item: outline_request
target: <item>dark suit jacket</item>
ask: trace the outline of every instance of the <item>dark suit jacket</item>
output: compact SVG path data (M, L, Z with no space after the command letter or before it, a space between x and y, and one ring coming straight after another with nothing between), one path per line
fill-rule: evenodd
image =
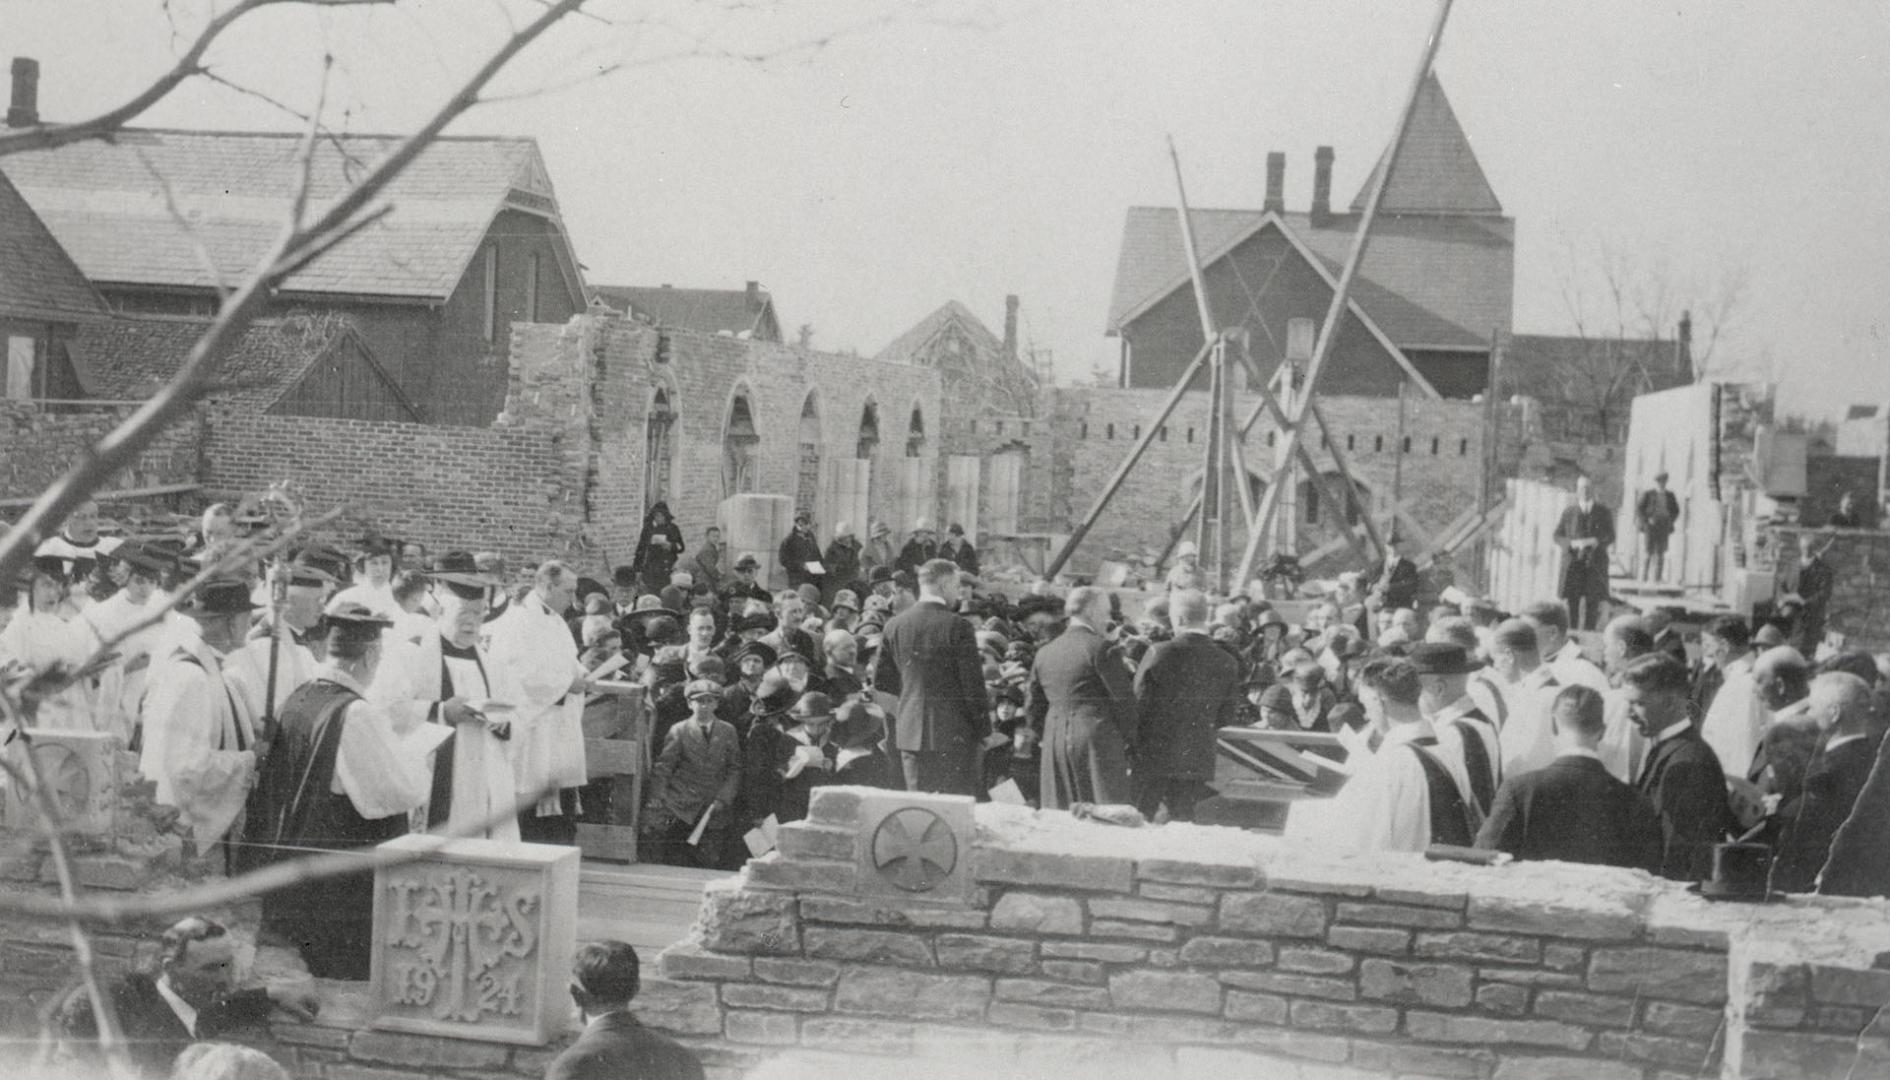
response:
M1119 653L1101 634L1074 621L1061 635L1037 652L1027 685L1026 717L1043 739L1042 798L1045 807L1067 808L1074 802L1128 803L1131 799L1128 782L1128 761L1137 732L1133 680Z
M1774 862L1772 877L1773 889L1792 892L1810 892L1834 850L1834 838L1856 807L1861 809L1860 797L1870 779L1876 753L1868 738L1848 741L1820 755L1807 771L1801 795L1794 801L1782 803L1777 814L1782 823L1782 836ZM1880 847L1873 861L1882 865L1885 852Z
M892 736L892 747L903 752L947 751L964 754L985 735L988 708L981 658L971 623L937 603L922 600L887 622L875 661L873 684L878 691L899 696Z
M1723 771L1715 753L1700 735L1696 725L1652 748L1635 787L1648 798L1659 815L1664 841L1664 853L1658 873L1671 880L1700 881L1711 876L1713 845L1722 842L1733 823Z
M1609 550L1615 541L1615 528L1612 510L1596 500L1585 515L1577 502L1564 510L1553 535L1555 540L1563 544L1578 539L1596 539L1599 546L1580 552L1567 551L1562 578L1562 595L1605 595L1608 585Z
M1419 570L1411 559L1400 556L1384 585L1384 600L1386 608L1410 607L1414 605L1420 584ZM1360 586L1368 596L1385 576L1385 562L1380 560L1362 574L1360 580Z
M1663 859L1664 843L1659 817L1645 796L1612 776L1598 759L1565 755L1543 769L1507 778L1498 790L1492 810L1477 838L1476 847L1503 851L1523 860L1548 860L1638 868L1657 872Z
M1207 781L1214 774L1216 730L1235 724L1240 685L1240 662L1204 634L1186 633L1152 646L1134 677L1133 686L1139 721L1135 737L1137 773Z
M649 1030L628 1012L614 1012L593 1020L572 1046L553 1060L545 1075L547 1080L703 1080L703 1067L689 1050L665 1035Z
M168 1078L176 1055L195 1041L215 1039L234 1028L265 1023L273 1007L264 989L234 991L198 1013L196 1033L189 1031L161 995L152 977L136 973L126 976L108 989L133 1062L145 1077ZM96 1049L97 1026L90 1000L81 988L61 1009L60 1024L75 1052L86 1057Z

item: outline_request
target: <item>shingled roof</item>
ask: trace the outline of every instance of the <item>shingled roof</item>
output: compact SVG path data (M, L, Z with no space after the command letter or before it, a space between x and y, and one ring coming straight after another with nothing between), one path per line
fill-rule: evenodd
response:
M728 290L672 287L668 285L645 287L597 285L590 289L594 297L629 316L662 328L694 331L709 334L747 335L753 339L780 341L780 331L771 296L766 290Z
M1354 287L1354 297L1367 316L1400 348L1477 349L1490 347L1492 331L1508 331L1512 313L1514 223L1502 213L1434 76L1426 82L1384 205L1374 224L1370 248ZM1106 330L1111 334L1190 281L1174 207L1135 206L1128 209ZM1274 217L1337 275L1348 255L1362 214L1361 202L1352 211L1315 218L1308 213L1270 213L1260 209L1190 209L1190 219L1204 265L1214 264Z
M951 325L960 326L974 348L995 355L1003 353L1003 342L967 306L956 300L949 300L896 338L874 356L876 361L909 364L919 362L930 345Z
M91 282L105 286L124 284L203 288L216 285L197 246L198 242L225 281L241 280L280 233L299 178L297 134L129 129L109 141L96 140L0 157L0 165ZM443 137L426 148L387 189L382 198L394 208L386 218L343 242L282 282L286 292L378 296L444 301L458 284L498 211L507 206L557 219L555 195L534 139L507 137ZM397 136L342 135L316 143L310 202L317 207L336 198L401 142Z
M110 313L107 305L24 198L4 176L0 174L0 314L29 319L64 321L104 317Z
M273 407L320 362L344 349L367 364L376 378L404 403L411 419L419 416L392 380L377 364L348 319L330 315L253 321L225 351L216 366L217 396L228 402L260 411ZM159 316L120 317L82 326L67 349L86 395L105 400L140 400L151 396L180 370L189 352L210 325L207 319Z

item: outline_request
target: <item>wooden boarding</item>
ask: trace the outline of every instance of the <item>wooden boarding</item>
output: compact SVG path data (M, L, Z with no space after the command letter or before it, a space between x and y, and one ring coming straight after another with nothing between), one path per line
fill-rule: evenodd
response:
M586 807L576 828L577 845L585 858L634 863L638 859L637 837L644 782L651 768L649 741L651 719L641 694L602 696L587 707L585 716L587 773L592 785L586 789L594 800L607 791L608 807Z
M1225 795L1248 792L1271 801L1329 797L1341 788L1346 776L1333 762L1345 762L1348 753L1336 735L1234 726L1217 732L1217 760L1215 786Z

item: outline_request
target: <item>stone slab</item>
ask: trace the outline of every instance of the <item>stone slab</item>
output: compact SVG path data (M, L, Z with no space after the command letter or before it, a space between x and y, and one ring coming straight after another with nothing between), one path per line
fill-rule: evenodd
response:
M973 811L976 802L970 797L859 788L855 818L858 891L860 895L968 904L975 898L976 882L972 873L972 848L977 834Z

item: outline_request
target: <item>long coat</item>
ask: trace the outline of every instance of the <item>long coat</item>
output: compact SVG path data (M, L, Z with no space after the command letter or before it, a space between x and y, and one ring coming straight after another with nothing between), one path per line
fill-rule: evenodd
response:
M1833 836L1818 884L1818 891L1824 895L1869 896L1890 896L1890 739L1885 739L1878 746L1875 761L1848 814Z
M1067 808L1076 802L1128 804L1132 798L1128 772L1128 752L1136 730L1136 706L1131 676L1114 649L1099 632L1074 620L1064 633L1038 651L1028 680L1026 716L1042 738L1044 765L1041 782L1043 808Z
M1361 576L1360 585L1368 594L1382 586L1382 594L1385 608L1390 609L1413 607L1422 581L1417 566L1410 559L1400 556L1386 574L1386 562L1377 562Z
M1585 514L1578 503L1565 508L1553 535L1555 540L1564 546L1566 556L1563 569L1560 596L1572 604L1579 599L1598 601L1606 598L1609 587L1609 550L1615 542L1615 527L1612 510L1595 500ZM1581 539L1595 539L1598 545L1581 551L1568 550L1568 542Z
M1494 805L1477 838L1477 847L1502 851L1524 860L1548 860L1638 868L1654 872L1660 868L1666 850L1660 820L1649 800L1633 787L1616 779L1598 759L1563 755L1545 768L1506 779L1497 794Z
M904 752L945 752L969 756L986 731L988 710L982 663L971 623L932 600L921 600L886 623L874 664L873 685L878 691L899 697L891 737L891 748Z
M818 587L823 584L824 576L812 574L808 569L808 564L821 562L823 555L817 538L810 532L798 528L791 530L778 549L778 559L787 577L790 587L797 588L801 585L811 583Z
M1134 740L1136 774L1208 781L1214 774L1216 735L1218 728L1235 725L1240 683L1239 662L1204 634L1186 633L1152 646L1132 680L1139 727Z
M1872 770L1875 755L1867 738L1850 739L1820 755L1806 774L1802 792L1796 800L1781 804L1777 817L1784 823L1776 854L1771 879L1774 890L1793 892L1811 892L1830 852L1835 834L1852 812Z
M1720 761L1694 726L1653 746L1635 787L1651 801L1659 816L1665 848L1658 874L1676 881L1702 881L1711 875L1713 846L1723 840L1733 820Z

